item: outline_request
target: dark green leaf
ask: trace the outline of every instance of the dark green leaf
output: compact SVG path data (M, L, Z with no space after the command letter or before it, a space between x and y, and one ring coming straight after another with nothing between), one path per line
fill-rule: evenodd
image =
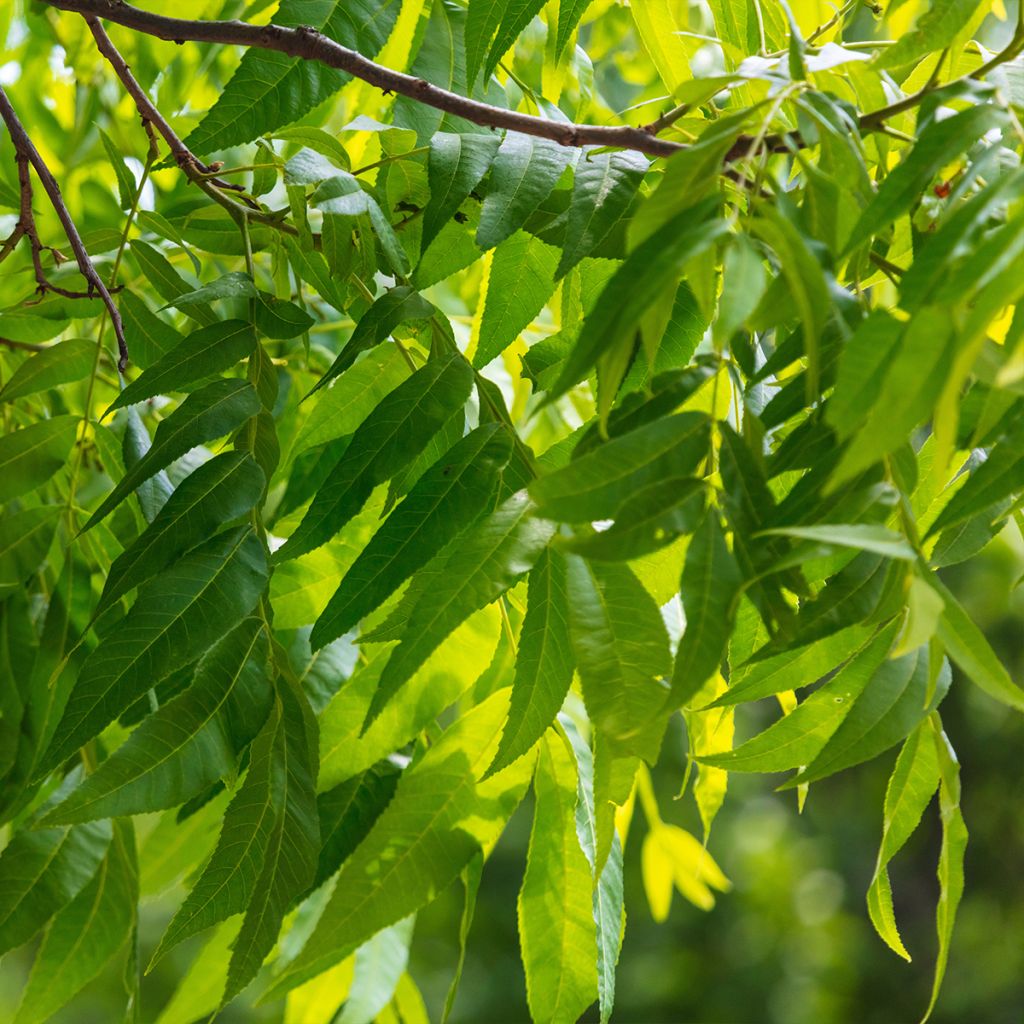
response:
M96 343L85 339L69 339L47 348L33 355L21 364L0 391L0 403L7 402L84 378L90 373L96 356Z
M158 394L185 390L188 386L206 378L226 371L251 353L256 342L252 325L240 320L221 321L192 333L170 352L155 362L138 378L125 388L107 410L107 414L115 409L134 404Z
M260 402L255 390L248 382L233 379L217 381L189 395L174 412L158 425L152 447L125 475L86 523L85 529L89 529L102 519L142 483L196 446L223 436L235 430L245 421L259 412Z
M268 581L264 547L251 531L244 528L219 535L182 558L178 563L144 586L127 617L99 645L84 664L56 734L42 762L41 771L55 767L120 714L153 685L196 658L253 608Z
M323 544L341 529L362 508L373 489L408 464L441 426L468 399L473 380L472 370L460 354L431 360L381 400L355 433L349 446L318 492L300 525L276 555L278 561L301 555Z
M498 424L488 424L470 433L453 447L424 474L359 555L315 625L310 640L314 650L349 631L484 511L495 490L498 475L511 454L511 438Z

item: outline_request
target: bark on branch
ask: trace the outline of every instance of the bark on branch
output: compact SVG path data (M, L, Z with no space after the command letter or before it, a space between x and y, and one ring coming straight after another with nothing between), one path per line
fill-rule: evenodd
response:
M273 25L258 26L238 21L184 20L151 13L117 0L45 0L50 6L87 16L98 17L165 40L179 43L190 41L242 46L277 51L293 57L315 60L348 73L384 91L396 93L485 127L515 131L550 140L568 147L591 145L616 147L638 151L654 157L669 156L687 147L662 138L643 128L564 123L501 108L458 95L416 77L381 66L308 27L289 28Z
M117 341L119 354L118 368L123 371L127 365L128 353L121 318L109 290L96 270L64 202L59 185L22 125L4 90L0 86L0 116L7 126L15 152L18 165L21 200L19 220L14 232L2 248L5 255L21 237L29 237L38 290L52 290L69 297L99 297L107 308ZM34 170L62 225L80 271L88 286L87 293L73 293L50 284L43 273L40 256L43 247L38 237L32 212L32 191L29 166Z

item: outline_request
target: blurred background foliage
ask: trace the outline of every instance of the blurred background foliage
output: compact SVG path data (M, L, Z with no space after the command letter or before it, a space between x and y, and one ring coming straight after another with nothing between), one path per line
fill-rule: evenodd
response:
M863 901L877 853L885 786L896 751L815 785L801 815L794 793L773 793L770 779L735 774L712 834L712 851L733 887L706 913L676 895L666 923L655 923L645 900L641 864L645 821L638 811L625 850L627 925L618 978L615 1020L623 1024L686 1022L796 1024L898 1024L917 1020L931 988L939 817L931 812L891 868L897 917L914 962L904 965L873 934ZM952 686L942 717L962 764L963 809L971 837L966 860L967 883L942 996L933 1018L938 1024L1015 1024L1024 1018L1024 821L1019 808L1024 786L1024 721L969 686ZM0 75L44 155L55 169L91 252L100 257L116 249L125 217L97 127L103 127L138 175L146 143L131 103L94 53L81 19L63 19L57 47L48 17L16 0L0 0L0 40L7 39ZM515 815L485 869L453 1022L517 1023L528 1019L516 924L516 899L532 816L532 796ZM662 102L653 70L622 4L600 0L590 8L576 55L562 68L562 108L571 118L597 120ZM976 558L943 574L1015 678L1024 679L1024 597L1016 586L1024 570L1024 541L1012 524ZM131 42L135 71L183 136L213 102L238 59L230 50L138 40ZM419 914L409 970L433 1012L443 1004L458 951L462 895L457 885ZM194 958L218 954L207 935L180 945L142 981L141 1021L185 1024L169 1001ZM653 779L664 819L701 834L691 791L675 800L686 772L683 722L676 718ZM31 345L57 337L74 321L99 312L98 303L76 303L50 295L27 318L0 313L0 337ZM58 1024L96 1024L117 1019L124 997L117 971L109 971L53 1019ZM155 172L141 205L170 217L197 204L196 193L174 167ZM142 6L183 17L269 17L273 4L190 0L151 0ZM893 2L884 21L864 4L848 25L845 38L898 38L922 5ZM357 113L375 116L378 96L355 82L333 103L308 115L307 121L337 131ZM467 329L480 287L478 266L435 287L433 298ZM185 893L180 879L143 905L140 939L144 962ZM0 961L0 1021L12 1018L34 951L34 943ZM544 90L540 51L527 30L514 57L522 88ZM0 308L9 308L32 289L30 265L11 260L0 275ZM282 1005L254 1008L243 997L218 1018L225 1024L283 1021ZM161 834L154 817L138 819L142 861L158 875ZM830 4L808 0L792 5L804 29L830 17ZM1005 12L1000 3L979 36L994 48L1007 35ZM17 186L10 142L0 139L0 190ZM758 731L758 708L746 707L737 716L737 742ZM353 165L373 157L370 132L348 139ZM37 213L45 240L61 243L53 212L40 203ZM223 155L229 166L252 161L246 147ZM699 34L702 10L690 8L690 26ZM131 287L143 275L129 264L125 278ZM185 272L189 262L183 250L173 262Z

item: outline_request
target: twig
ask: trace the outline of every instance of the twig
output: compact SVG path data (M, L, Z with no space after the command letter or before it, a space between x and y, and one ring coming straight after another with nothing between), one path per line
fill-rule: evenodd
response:
M143 121L156 129L164 140L179 168L194 182L200 176L218 187L236 191L244 191L243 186L222 180L215 176L219 168L200 161L183 142L163 116L150 100L144 90L132 74L126 61L113 44L103 27L95 16L84 16L100 52L110 64L134 102Z
M22 183L22 217L18 219L24 234L30 230L24 219L25 203L31 216L31 191L27 171L30 163L63 227L81 273L88 285L87 297L99 296L108 310L114 329L119 351L118 369L123 372L128 362L128 351L119 312L108 289L96 270L63 200L59 185L23 127L3 88L0 86L0 115L7 126L19 165L19 172ZM33 260L37 262L39 241L32 222L30 240L33 246ZM47 283L45 287L65 295L75 295ZM25 183L29 183L29 189L26 197Z
M260 26L238 21L190 20L173 18L141 10L119 0L45 0L52 7L84 15L102 18L144 33L178 43L189 41L236 45L280 52L289 56L315 60L348 73L384 91L399 94L488 128L511 130L547 139L568 147L595 145L632 149L654 157L670 155L685 148L682 144L659 138L638 127L564 123L497 107L440 88L420 78L388 69L308 27L288 28L271 24Z

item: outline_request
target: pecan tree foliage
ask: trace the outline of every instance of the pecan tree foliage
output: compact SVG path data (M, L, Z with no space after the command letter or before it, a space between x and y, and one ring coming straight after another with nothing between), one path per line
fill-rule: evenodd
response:
M937 572L977 554L1018 512L1024 477L1023 169L1024 25L989 3L907 0L884 11L808 0L714 0L692 8L659 0L468 0L212 0L181 4L184 21L110 0L54 0L0 15L12 45L1 100L0 201L6 224L0 281L0 810L10 838L0 857L0 953L42 935L17 1024L47 1019L111 962L123 962L127 1005L137 1007L141 969L203 931L202 987L186 977L180 1020L216 1011L241 993L328 1021L348 992L353 1019L422 1020L422 1005L404 965L417 911L460 878L465 889L464 942L482 869L511 814L532 786L533 826L517 910L528 1001L536 1020L575 1020L595 1002L608 1020L623 929L622 857L634 817L646 817L642 864L652 913L667 916L674 888L705 909L725 887L711 829L732 772L780 773L801 802L815 783L881 755L894 760L866 911L882 939L905 958L886 870L935 798L941 822L934 1005L964 880L958 766L939 717L951 682L1021 711L1024 696ZM662 822L648 776L665 744L686 743L703 839ZM186 895L155 949L138 949L138 900L183 879ZM733 714L754 701L777 710L770 725L734 746Z

